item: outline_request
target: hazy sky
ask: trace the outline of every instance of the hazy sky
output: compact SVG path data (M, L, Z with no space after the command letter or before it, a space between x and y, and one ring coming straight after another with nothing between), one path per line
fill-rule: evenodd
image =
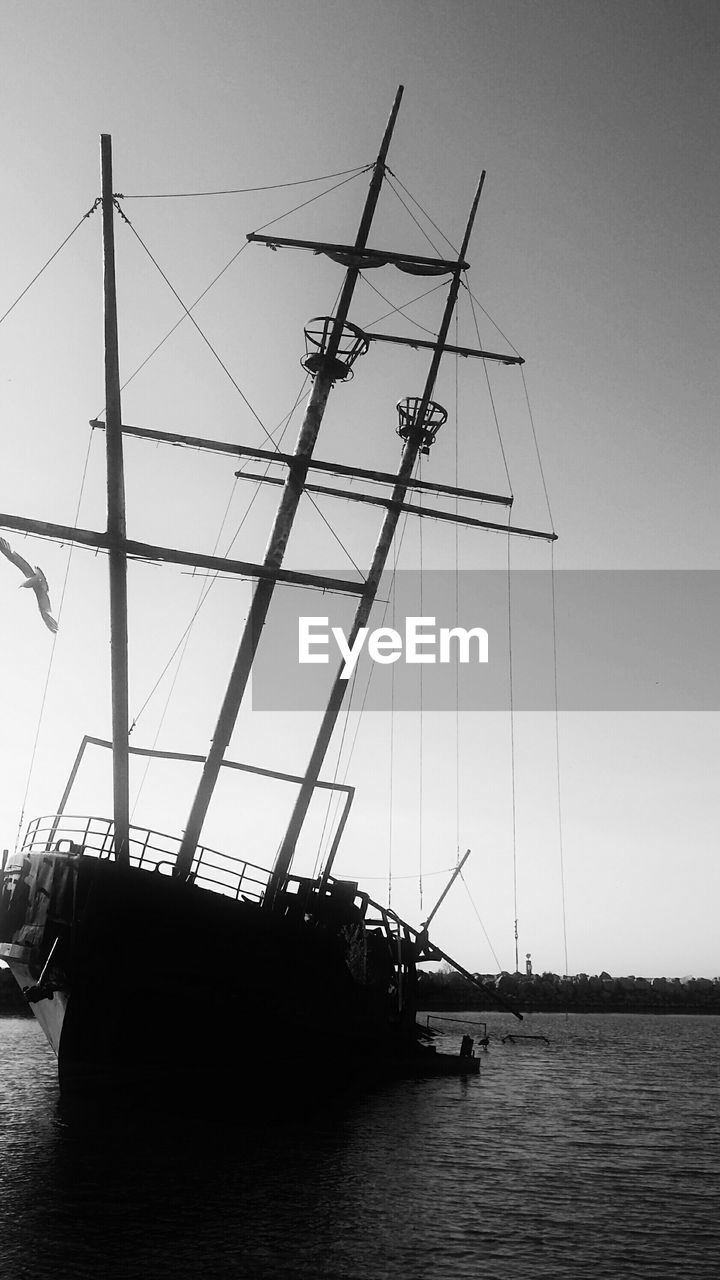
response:
M246 233L323 190L323 184L241 196L180 200L130 200L132 195L257 187L343 171L373 160L398 83L406 87L389 166L457 245L480 168L488 175L471 252L473 292L522 355L556 528L558 568L718 569L717 303L718 273L718 8L712 3L487 2L483 0L284 1L16 4L0 0L3 201L0 315L96 199L99 188L99 133L113 133L116 188L129 218L186 302L194 299L242 245ZM569 970L716 975L719 713L627 712L562 713L559 746ZM100 224L95 213L0 328L1 511L73 523L88 445L88 421L103 405ZM502 967L514 967L512 819L508 715L425 716L421 770L419 716L398 716L393 732L392 902L414 923L428 912L460 847L473 849L465 879ZM253 247L243 253L197 310L198 321L267 428L280 423L301 388L302 324L331 309L342 275L330 262ZM106 561L78 551L73 557L24 818L53 811L82 733L110 735ZM564 970L554 717L519 712L515 720L519 945L540 969ZM134 536L212 551L228 503L222 549L240 524L254 489L233 481L233 462L127 443L128 521ZM263 445L263 431L196 333L186 322L122 395L125 422ZM13 567L2 560L0 837L12 847L19 820L52 643ZM373 347L351 386L334 391L317 455L389 469L397 462L394 403L422 389L427 363L421 354ZM196 624L157 745L192 752L206 749L248 601L246 584L217 584ZM359 792L339 867L384 897L389 857L390 717L375 712L363 722L347 776ZM132 712L138 712L181 636L203 584L178 571L135 565L130 574ZM128 377L179 317L179 307L128 228L117 226L122 377ZM271 858L292 796L243 786L224 779L205 831L208 843ZM490 375L520 523L545 528L548 518L518 373L503 368ZM482 373L463 362L457 403L463 482L499 492L507 484ZM232 744L234 758L302 771L315 721L245 712ZM288 235L353 239L368 180L363 175L277 226ZM437 916L437 942L475 970L496 969L475 909L460 884ZM147 779L135 820L171 832L183 828L192 779L159 771ZM333 571L351 566L312 508L288 562ZM392 193L384 194L371 243L428 253L426 242ZM378 518L325 502L356 560L367 562ZM68 549L8 534L12 544L45 569L58 608ZM79 523L103 527L102 438L92 442ZM260 557L274 492L258 498L234 548L238 557ZM462 533L461 567L503 567L504 542ZM77 811L108 812L106 762L78 782ZM424 476L452 483L456 458L452 422L424 466ZM424 522L424 562L452 570L455 538ZM133 741L153 745L169 687L167 678L138 721ZM394 303L421 293L424 283L381 272L372 281ZM368 325L390 308L366 285L359 287L351 318ZM523 542L512 550L516 567L548 568L547 551ZM449 362L436 392L455 417L455 371ZM437 325L438 294L411 312L421 324ZM459 315L461 340L476 341L468 306ZM309 830L304 863L311 866L322 811ZM420 549L415 529L404 544L409 568ZM486 346L505 342L481 315ZM416 886L422 845L423 907Z

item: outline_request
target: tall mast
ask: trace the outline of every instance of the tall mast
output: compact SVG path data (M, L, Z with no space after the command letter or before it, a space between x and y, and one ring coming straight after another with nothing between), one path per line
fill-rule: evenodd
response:
M110 540L109 559L111 653L114 834L114 851L117 862L129 864L128 652L126 522L119 363L114 238L114 220L111 136L103 134L101 139L102 213L104 263L104 319L107 495L107 532Z
M275 586L274 580L268 579L257 584L213 737L179 850L174 873L179 878L187 877L218 776L237 718ZM282 564L286 546L303 490L330 391L337 375L334 367L360 268L351 266L347 272L335 315L328 343L317 371L263 561L265 567L277 570ZM354 248L365 250L384 175L385 163L403 92L403 86L399 86L374 168Z
M410 479L423 441L423 429L431 403L431 398L459 290L461 269L469 241L485 177L484 171L480 178L471 208L458 261L449 290L444 313L423 394L415 418L415 424L405 443L390 505L381 528L364 592L359 602L348 644L352 646L360 630L368 620L390 549L400 515L400 505L406 497ZM275 862L266 893L266 903L271 906L282 888L293 857L296 845L347 689L347 682L341 678L339 668L304 778L281 846ZM325 882L329 873L329 864L322 877Z

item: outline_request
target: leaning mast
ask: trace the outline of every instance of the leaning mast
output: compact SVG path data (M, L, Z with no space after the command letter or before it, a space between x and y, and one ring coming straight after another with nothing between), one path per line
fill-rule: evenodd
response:
M431 399L460 285L460 278L485 178L484 170L480 177L471 208L458 260L455 267L422 398L406 402L405 443L391 499L379 534L365 588L360 598L348 643L352 647L361 628L366 624L375 600L415 464L421 449L427 450L438 427L446 419L445 411ZM266 903L271 907L282 889L294 854L296 845L347 689L347 682L341 678L342 663L336 677L311 756L284 838L273 867L266 896ZM323 873L322 884L326 883L330 868L329 862Z
M335 314L326 327L325 340L313 371L314 381L262 565L273 573L281 568L287 543L305 483L329 394L336 380L347 376L346 367L338 357L349 336L356 349L353 356L367 349L367 341L346 320L361 267L350 264ZM198 787L190 812L173 873L180 879L187 877L221 767L237 718L276 583L272 576L257 583L237 654ZM399 86L375 164L354 247L356 254L365 250L385 171L385 164L403 92Z

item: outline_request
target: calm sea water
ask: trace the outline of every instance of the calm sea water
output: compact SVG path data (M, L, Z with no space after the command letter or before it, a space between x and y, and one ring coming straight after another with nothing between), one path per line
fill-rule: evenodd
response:
M538 1280L714 1277L720 1263L720 1018L534 1015L521 1028L501 1014L486 1018L492 1042L479 1079L406 1082L357 1101L339 1113L306 1119L298 1102L292 1125L265 1123L261 1116L250 1131L236 1121L253 1116L253 1099L238 1094L226 1123L202 1124L156 1113L123 1115L111 1122L89 1113L67 1115L57 1102L54 1061L35 1022L0 1017L0 1262L3 1276L44 1280L226 1277L331 1277L335 1280L478 1280ZM501 1035L515 1030L548 1036L550 1042L501 1043ZM454 1052L465 1026L440 1022Z

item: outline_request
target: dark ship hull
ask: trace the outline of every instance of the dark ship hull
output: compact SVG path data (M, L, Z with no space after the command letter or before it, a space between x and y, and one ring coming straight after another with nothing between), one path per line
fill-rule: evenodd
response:
M210 1107L219 1091L251 1087L257 1097L281 1092L302 1102L334 1097L394 1076L477 1073L480 1061L473 1056L440 1054L421 1042L415 1014L416 962L423 948L410 929L360 893L352 882L332 881L321 894L316 882L295 878L280 903L268 910L259 894L229 896L142 865L128 866L77 849L36 852L37 844L5 870L0 913L0 956L11 968L57 1056L62 1094L133 1094L157 1100L179 1096Z

